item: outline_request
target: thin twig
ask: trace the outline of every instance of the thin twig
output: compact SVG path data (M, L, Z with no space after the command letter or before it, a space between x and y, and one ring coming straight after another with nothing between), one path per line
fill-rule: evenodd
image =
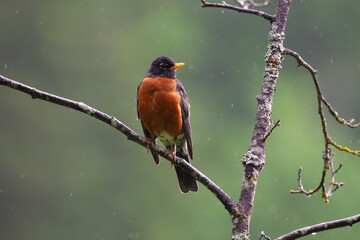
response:
M222 8L234 10L241 13L246 13L256 15L262 17L267 20L271 22L272 22L275 20L275 16L274 16L262 11L251 9L249 9L243 8L228 4L224 1L221 2L223 3L211 3L204 1L206 0L201 0L202 4L201 7L206 8L204 7L209 7Z
M276 127L280 126L280 119L278 119L274 124L273 126L263 139L263 140L261 141L266 142L268 138L272 133Z
M338 122L347 126L351 128L356 128L360 127L360 122L356 124L351 124L356 120L354 119L346 120L340 117L336 111L334 109L327 101L323 96L322 101L328 109L330 113Z
M322 196L327 204L328 202L329 204L329 197L333 194L331 194L326 191L325 182L326 176L329 169L328 165L325 160L324 163L324 165L322 173L321 179L317 187L313 190L306 191L303 186L302 183L302 179L301 175L302 171L302 167L299 168L298 175L298 182L299 190L290 190L290 193L295 194L305 194L306 196L310 196L316 193L317 192L321 189L322 191ZM332 172L332 176L335 177L335 174L337 173ZM334 185L329 184L332 186Z
M344 183L342 182L339 183L335 181L335 176L342 167L343 165L343 163L342 162L336 170L334 170L334 163L335 155L334 153L330 162L330 169L332 174L331 177L327 192L326 191L327 196L329 196L333 195L336 190L340 187L344 185ZM333 188L334 187L336 188Z
M137 143L146 148L149 147L152 151L157 153L169 161L172 161L172 155L170 156L166 150L157 145L153 144L148 145L144 138L121 122L114 117L109 115L89 106L84 103L75 101L54 95L23 84L0 75L0 84L25 93L30 95L34 99L40 99L85 113L97 119L110 125L126 135L128 139ZM175 164L183 169L194 177L213 193L220 201L223 204L230 214L236 214L238 205L219 187L205 175L181 158L176 157Z
M306 196L310 196L314 194L320 190L321 188L322 192L322 196L324 199L325 203L329 203L329 197L333 195L336 190L340 187L344 185L343 181L339 183L335 181L335 176L341 168L342 166L342 162L339 167L335 170L334 169L333 165L335 156L333 154L331 159L330 160L329 165L325 164L322 172L322 176L319 185L313 190L306 191L303 186L302 183L301 173L302 171L302 167L299 168L298 175L298 182L299 190L290 190L290 193L297 194L305 194ZM330 167L331 175L331 177L329 185L326 191L325 183L326 175Z
M290 193L297 194L302 193L300 194L305 194L306 196L310 196L317 192L321 189L324 188L324 183L326 175L326 171L323 171L322 177L320 182L318 186L313 190L306 191L303 186L302 181L301 172L302 174L302 167L300 167L298 171L298 182L299 190L290 190Z
M265 235L264 231L261 231L261 234L259 239L257 240L261 240L263 238L267 240L271 240L271 238Z
M355 215L350 217L332 221L321 223L310 226L309 226L295 230L279 237L274 240L291 240L295 239L319 232L324 231L331 229L339 228L349 226L351 226L356 223L360 222L360 214Z

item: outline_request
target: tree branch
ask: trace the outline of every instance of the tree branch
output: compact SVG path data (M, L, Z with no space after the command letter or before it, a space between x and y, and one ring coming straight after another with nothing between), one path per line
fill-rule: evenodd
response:
M283 45L285 33L285 28L292 0L279 0L277 7L275 20L271 22L271 27L268 36L268 45L267 52L265 56L265 67L261 92L256 98L258 102L254 126L253 134L248 152L243 156L242 162L244 166L244 174L239 201L240 213L233 221L233 226L232 239L250 239L250 225L253 209L254 201L258 178L265 164L265 150L266 142L263 140L267 138L268 130L270 126L273 100L277 81L281 67Z
M301 171L302 173L302 167L299 168L298 175L298 185L300 190L294 191L296 190L290 190L290 193L297 194L299 193L304 194L307 196L310 196L322 189L322 196L325 200L326 203L329 203L329 197L333 195L336 190L340 187L344 185L344 183L342 182L336 182L335 180L335 176L341 168L343 166L342 162L336 170L335 171L333 165L335 157L335 154L333 154L331 159L329 163L330 164L331 176L330 182L328 187L326 190L325 183L326 176L328 169L328 168L323 167L323 170L321 180L319 184L315 190L311 190L307 191L304 188L302 184Z
M356 223L360 222L360 214L355 215L350 217L332 221L321 223L315 225L309 226L295 230L291 232L281 236L275 239L276 240L289 240L296 239L315 233L332 229L339 228L347 226L351 226Z
M121 122L114 117L109 115L89 106L84 103L75 101L54 95L23 84L0 75L0 84L30 95L34 99L39 99L73 109L89 115L115 128L127 136L128 139L146 148L148 147L148 145L144 138ZM205 175L181 158L176 157L174 164L180 167L190 174L214 194L224 206L231 215L237 214L238 208L236 203L219 187ZM155 144L149 144L150 149L169 161L172 161L173 155L170 156L166 150Z
M269 14L262 11L251 9L243 8L228 4L224 1L221 2L223 3L211 3L204 1L206 0L201 0L202 4L201 7L206 8L204 7L209 7L222 8L234 10L240 13L246 13L256 15L262 17L267 20L271 22L272 22L275 20L275 16Z
M309 71L312 76L315 86L317 92L318 104L318 113L320 116L322 127L323 132L325 140L325 149L329 149L329 145L331 145L338 149L338 150L348 152L356 156L360 157L360 151L355 151L351 150L347 147L342 146L333 141L329 134L327 130L327 126L325 117L323 112L322 103L326 106L330 113L335 119L338 122L347 126L351 128L355 128L360 127L360 122L356 124L352 124L355 119L346 120L340 117L334 109L328 102L323 95L320 88L319 82L317 78L317 71L309 64L305 61L303 59L298 53L289 49L284 49L283 54L289 55L294 57L297 61L299 66L303 66Z
M344 147L336 143L330 136L327 129L327 124L326 119L324 114L323 105L324 104L330 113L335 119L338 122L347 126L351 128L356 128L360 126L360 123L353 125L354 118L347 121L339 116L337 112L333 108L327 101L322 94L317 76L317 71L309 64L296 52L289 49L284 49L283 54L289 55L293 57L297 60L298 66L302 66L308 70L312 77L316 90L317 94L318 114L319 114L325 143L325 147L323 155L324 164L323 168L321 181L315 190L305 191L299 180L299 184L300 190L296 191L291 190L290 193L302 193L308 196L313 194L322 189L322 196L327 204L329 201L329 197L341 186L343 186L343 183L336 183L334 179L335 175L341 167L342 163L336 171L334 171L333 166L334 158L334 154L331 154L331 145L340 151L344 151L354 155L360 157L360 151L355 151L351 150L347 147ZM327 172L330 168L332 172L331 180L329 186L327 191L324 184ZM299 178L301 181L301 167L299 170ZM334 190L330 189L335 186Z

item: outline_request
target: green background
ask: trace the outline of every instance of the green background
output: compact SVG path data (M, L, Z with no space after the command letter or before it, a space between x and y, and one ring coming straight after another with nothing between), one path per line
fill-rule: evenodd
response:
M44 91L85 103L95 108L114 116L134 130L141 133L140 123L136 121L135 91L152 60L161 55L167 55L187 65L178 70L177 75L184 85L190 98L194 148L194 166L207 175L236 200L239 196L243 168L240 160L249 147L256 110L256 96L260 91L263 73L269 23L260 17L220 9L200 8L200 0L175 1L163 0L144 1L130 0L80 1L0 0L0 74ZM107 125L84 114L39 100L32 100L29 96L5 87L0 87L0 239L180 239L230 239L231 223L228 214L216 198L201 185L198 193L180 194L174 170L164 159L158 167L144 148L127 140L125 136ZM360 158L336 151L336 165L343 161L344 166L336 178L346 184L325 204L319 193L311 198L289 194L289 189L297 189L297 170L303 165L303 183L306 189L314 188L319 181L322 167L323 136L317 111L315 89L308 72L296 66L295 60L287 56L281 70L274 102L272 119L281 119L281 125L271 136L267 144L266 165L259 179L251 228L252 239L258 239L261 230L273 238L300 227L358 214L360 210L359 176ZM345 119L359 119L360 60L359 1L305 1L294 0L287 24L285 46L298 52L319 71L319 79L324 95ZM337 143L355 150L360 150L360 129L352 130L338 124L327 114L330 134ZM360 224L350 227L324 232L303 239L357 239L360 232ZM274 14L275 1L263 10Z

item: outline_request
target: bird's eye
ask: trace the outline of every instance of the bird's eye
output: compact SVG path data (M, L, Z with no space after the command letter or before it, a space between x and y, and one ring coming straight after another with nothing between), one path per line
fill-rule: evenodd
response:
M163 63L161 63L160 62L159 67L164 70L167 68L167 64Z

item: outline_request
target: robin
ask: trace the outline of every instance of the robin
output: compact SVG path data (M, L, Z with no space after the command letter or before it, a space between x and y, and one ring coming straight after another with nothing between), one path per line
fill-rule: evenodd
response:
M181 82L176 77L176 69L184 65L184 63L177 63L169 57L165 56L160 56L154 60L148 69L144 80L142 80L137 88L137 115L141 122L145 137L148 144L155 144L158 137L175 160L175 155L184 159L190 163L189 157L193 160L193 154L190 119L190 103L186 92ZM176 165L175 167L181 192L186 193L190 191L198 192L198 187L195 179L189 174ZM151 152L156 164L159 164L160 159L158 154Z

